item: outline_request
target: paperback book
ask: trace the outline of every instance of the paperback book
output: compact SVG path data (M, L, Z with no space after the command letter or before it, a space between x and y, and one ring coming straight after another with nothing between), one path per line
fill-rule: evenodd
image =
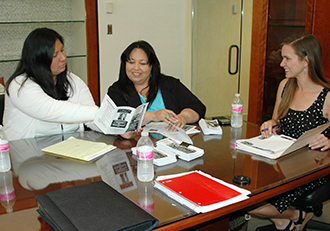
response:
M198 123L203 133L203 134L208 135L221 135L222 133L222 129L217 119L209 120L204 119L200 119Z
M171 154L178 157L179 158L186 161L190 161L200 157L204 154L204 150L200 148L196 147L192 145L179 143L175 141L168 138L166 138L156 142L157 148L159 150L163 151L163 152Z
M112 134L114 135L119 134L123 134L131 132L141 128L144 116L147 109L148 103L142 104L136 108L131 107L127 106L117 106L110 97L106 94L103 100L94 120L92 123L88 123L87 126L93 130L101 132L105 134Z

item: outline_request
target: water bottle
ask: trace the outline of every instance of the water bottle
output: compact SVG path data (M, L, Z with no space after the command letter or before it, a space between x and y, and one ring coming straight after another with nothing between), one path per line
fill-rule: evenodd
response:
M145 210L151 214L153 212L154 208L154 197L153 199L154 189L152 183L153 182L139 182L138 180L138 186L139 198L138 202L141 207Z
M0 173L0 199L2 206L6 209L7 213L11 212L13 211L13 207L15 203L16 199L15 195L15 191L13 185L13 180L12 171L6 171L8 172L4 172Z
M236 140L240 139L242 134L242 128L240 127L241 128L232 127L231 129L231 133L230 148L231 148L235 149L236 147Z
M232 109L231 122L231 126L237 128L242 127L243 122L243 118L242 114L243 110L243 102L240 97L240 94L238 93L236 93L234 98L232 102Z
M154 172L153 157L154 153L153 149L154 147L152 142L150 138L149 137L148 131L142 131L142 135L137 144L137 156L138 160L137 169L137 177L139 181L144 182L148 182L153 180L154 176Z
M9 153L9 147L8 140L5 134L1 125L0 126L0 172L6 172L10 170L11 169L11 165Z

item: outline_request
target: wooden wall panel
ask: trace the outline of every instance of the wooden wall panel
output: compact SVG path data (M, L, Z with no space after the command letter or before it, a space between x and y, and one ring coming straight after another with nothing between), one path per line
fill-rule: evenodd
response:
M315 1L314 6L314 14L312 24L312 34L313 34L317 37L321 44L322 50L322 57L324 72L325 77L330 81L330 44L329 40L330 28L330 1L328 0L313 0Z
M98 43L98 31L97 8L97 0L85 0L86 16L86 32L87 54L87 66L88 86L91 92L95 102L98 105L100 105L99 92L99 66Z
M250 71L250 79L249 100L249 104L248 121L253 123L260 124L262 120L263 98L264 90L265 61L266 57L267 25L268 21L268 0L253 0L253 10L252 33L251 60Z

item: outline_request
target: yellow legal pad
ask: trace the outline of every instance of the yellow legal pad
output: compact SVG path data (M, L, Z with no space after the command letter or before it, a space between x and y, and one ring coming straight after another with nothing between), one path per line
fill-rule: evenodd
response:
M64 158L72 159L85 162L89 162L94 160L104 154L116 148L116 147L112 145L108 145L102 142L97 142L78 139L74 138L75 137L71 137L66 140L42 149L43 152L47 154L56 156Z

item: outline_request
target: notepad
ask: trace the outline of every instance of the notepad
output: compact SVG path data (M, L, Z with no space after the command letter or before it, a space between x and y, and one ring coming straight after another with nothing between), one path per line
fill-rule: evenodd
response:
M189 172L158 177L155 181L155 187L163 192L173 199L186 206L198 213L202 213L211 211L246 199L248 198L249 191L215 178L201 171L193 171Z
M52 155L59 157L71 159L80 161L84 162L88 162L92 161L110 151L116 148L115 146L106 144L107 143L83 140L74 138L75 137L71 137L66 140L42 149L43 152L47 154Z

